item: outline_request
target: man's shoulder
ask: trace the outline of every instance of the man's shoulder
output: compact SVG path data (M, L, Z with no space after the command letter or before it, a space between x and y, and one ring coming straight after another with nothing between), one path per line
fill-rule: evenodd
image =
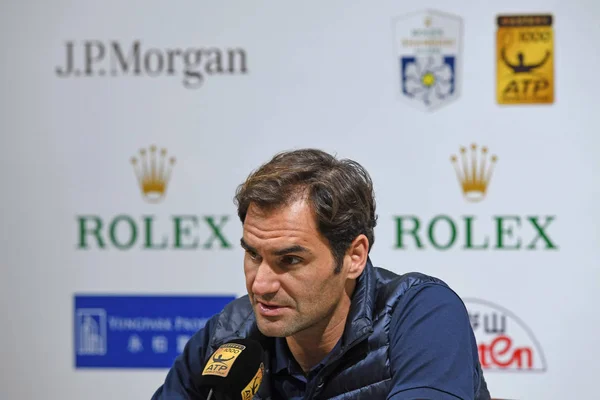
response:
M450 287L441 279L433 276L418 272L409 272L402 274L398 274L382 267L374 267L377 284L377 289L378 297L394 301L406 293L412 291L429 286L438 286L446 288L451 291Z
M248 294L235 299L226 305L218 314L213 317L215 320L216 326L226 326L230 328L234 327L243 323L254 316Z
M239 314L246 314L252 312L252 306L249 299L249 295L245 295L240 297L233 300L224 307L220 314L229 316Z

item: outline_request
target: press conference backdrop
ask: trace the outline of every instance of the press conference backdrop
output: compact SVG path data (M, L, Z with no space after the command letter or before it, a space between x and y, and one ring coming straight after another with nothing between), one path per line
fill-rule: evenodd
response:
M241 228L232 199L236 187L250 171L279 151L303 147L317 147L359 161L371 172L376 190L379 220L371 256L374 263L399 273L418 271L443 278L465 301L478 342L480 358L493 396L516 399L596 398L600 288L598 124L600 5L596 0L415 1L276 1L80 2L76 1L4 1L0 15L3 34L1 146L2 226L0 297L2 310L0 396L4 399L149 399L190 336L229 301L245 293L240 240Z

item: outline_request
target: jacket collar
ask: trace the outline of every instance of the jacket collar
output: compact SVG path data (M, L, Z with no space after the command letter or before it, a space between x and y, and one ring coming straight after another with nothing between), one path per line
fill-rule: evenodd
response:
M373 322L372 320L376 294L376 285L375 270L369 257L362 273L358 278L352 298L351 304L344 332L342 336L341 346L334 350L335 354L331 354L332 361L338 359L352 347L373 332ZM214 348L232 338L247 337L259 341L268 354L274 350L274 343L273 339L263 335L258 329L252 308L249 307L247 316L245 320L237 330L227 338L221 338L218 344L212 341ZM266 378L260 388L254 399L261 399L266 400L271 399L271 393L270 380ZM268 355L264 361L265 363L266 375L269 376L271 367ZM246 336L242 332L247 332Z
M372 319L375 302L375 292L376 286L375 271L370 259L368 257L364 270L357 280L355 290L353 294L350 308L344 332L342 338L342 352L350 347L373 331L372 323Z

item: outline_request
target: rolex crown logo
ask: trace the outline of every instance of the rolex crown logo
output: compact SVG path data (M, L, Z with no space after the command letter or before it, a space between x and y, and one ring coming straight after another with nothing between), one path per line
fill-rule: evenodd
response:
M494 165L497 160L496 155L489 156L487 147L481 147L478 158L478 148L476 144L470 145L470 154L467 154L467 150L464 146L460 148L460 157L453 155L451 159L464 195L467 200L473 202L484 200L492 174Z
M160 202L165 196L171 173L171 169L175 162L175 157L167 158L167 150L163 148L158 153L156 146L152 145L148 150L142 148L139 152L139 158L132 157L131 161L143 195L146 200L153 203Z

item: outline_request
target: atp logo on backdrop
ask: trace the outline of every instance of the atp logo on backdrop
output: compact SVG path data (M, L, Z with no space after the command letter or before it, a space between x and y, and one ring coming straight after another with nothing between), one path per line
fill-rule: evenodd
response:
M399 74L400 96L407 103L422 110L431 111L449 103L459 97L460 77L462 22L461 17L436 11L427 10L399 17L394 20L394 43Z
M227 215L200 215L193 213L165 215L162 208L157 208L157 212L137 215L123 211L112 215L88 214L77 215L77 248L81 250L106 249L130 250L135 248L149 250L191 250L232 249L225 227L231 216ZM138 186L141 200L157 207L164 202L170 189L169 185L177 159L168 155L168 150L164 148L159 149L153 145L148 148L143 148L130 160L133 171L130 176L132 184Z
M477 341L479 358L482 367L485 371L536 372L545 372L547 368L543 350L531 329L519 318L509 310L485 300L477 299L463 299L468 311L471 324Z
M548 104L554 102L554 36L552 27L553 19L552 15L514 15L512 16L498 16L497 21L497 100L499 104Z
M423 250L430 249L445 251L452 249L488 251L497 250L556 251L560 248L553 236L556 215L521 215L514 213L487 215L468 214L464 215L454 215L440 213L432 216L400 215L394 217L396 224L396 239L395 248L399 250ZM488 200L493 179L493 173L499 161L498 156L491 153L487 147L473 144L468 147L462 145L457 153L450 155L450 162L453 167L458 183L457 194L461 193L466 203L472 205Z
M68 41L64 44L64 62L54 68L56 75L61 78L102 78L106 79L126 76L155 78L160 77L182 76L181 80L184 87L190 89L200 88L208 77L223 76L246 75L248 72L246 51L241 48L219 48L214 46L207 48L192 47L188 48L165 48L147 47L139 40L126 44L116 41L85 40L80 42Z

